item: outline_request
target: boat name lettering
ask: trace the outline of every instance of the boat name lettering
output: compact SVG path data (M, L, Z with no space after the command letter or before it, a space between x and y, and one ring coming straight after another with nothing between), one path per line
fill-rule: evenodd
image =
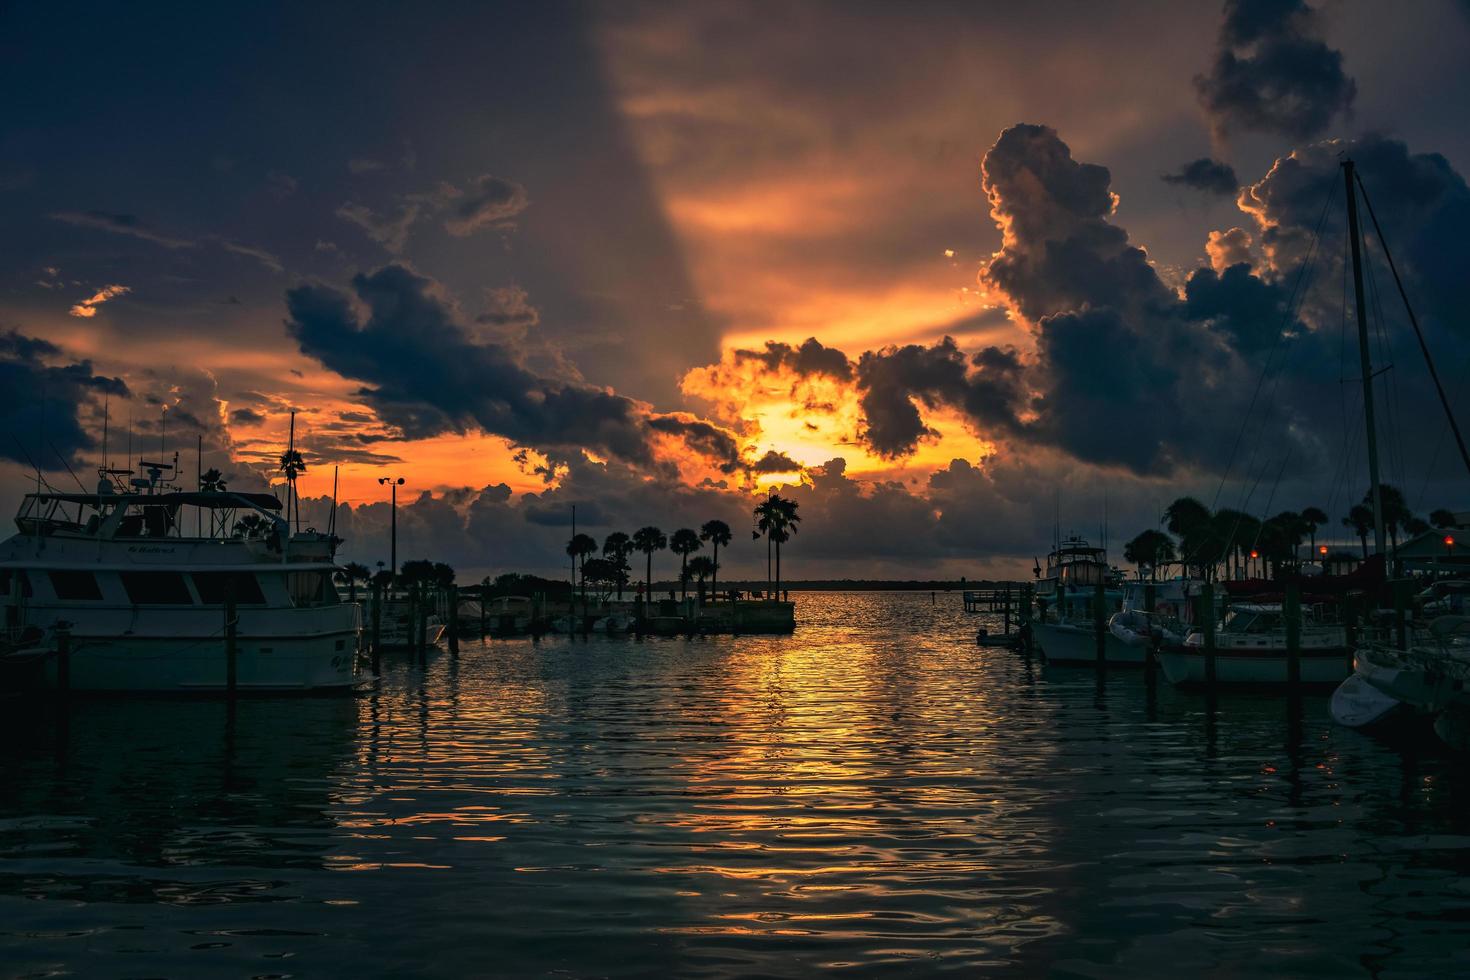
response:
M162 553L171 554L177 550L173 547L149 546L130 545L127 550L131 553L143 553L158 554Z

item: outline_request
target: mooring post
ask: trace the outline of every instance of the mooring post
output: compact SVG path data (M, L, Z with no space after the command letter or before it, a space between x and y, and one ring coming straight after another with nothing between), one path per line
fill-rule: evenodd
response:
M1216 624L1215 620L1213 586L1212 582L1203 582L1201 589L1199 606L1203 635L1203 643L1206 683L1211 689L1215 688L1217 677L1215 634Z
M1357 607L1353 595L1349 593L1343 597L1341 610L1344 627L1344 635L1346 648L1347 668L1350 675L1355 669L1355 663L1354 659L1358 641Z
M457 657L459 652L459 612L458 589L457 585L452 584L447 587L448 617L448 638L449 651L452 657Z
M64 696L69 694L70 686L70 639L71 623L67 621L56 621L54 628L57 656L57 689Z
M238 632L238 610L234 574L229 574L226 579L224 590L224 628L226 671L226 690L229 698L234 699L237 694L237 684L238 652L237 648Z
M419 619L416 634L419 645L418 649L420 665L427 665L429 645L427 638L432 609L428 587L422 585L420 599L418 605Z
M1406 581L1399 579L1394 579L1391 584L1394 606L1394 617L1397 649L1401 651L1407 651L1408 647L1407 631L1406 598Z
M1095 650L1097 667L1105 667L1105 645L1106 637L1104 585L1100 580L1095 586L1093 601L1093 625L1095 633Z
M407 590L408 610L406 636L410 657L416 660L418 656L418 647L422 637L418 630L418 589L416 585L410 584Z
M1283 607L1286 632L1287 658L1287 678L1289 687L1294 690L1299 687L1301 680L1301 615L1300 584L1293 580L1286 584Z
M1149 634L1145 655L1145 669L1151 677L1156 665L1156 658L1162 633L1161 629L1156 627L1154 617L1156 610L1156 591L1154 583L1150 582L1144 586L1144 606Z
M371 620L371 658L372 670L375 677L381 676L381 631L382 609L384 591L382 583L375 580L372 584L372 600L373 604Z
M1004 591L1003 614L1003 632L1006 636L1010 634L1011 620L1011 590L1009 584Z
M479 597L479 633L482 638L488 635L486 606L487 604L487 594L489 590L489 581L488 576L482 581Z

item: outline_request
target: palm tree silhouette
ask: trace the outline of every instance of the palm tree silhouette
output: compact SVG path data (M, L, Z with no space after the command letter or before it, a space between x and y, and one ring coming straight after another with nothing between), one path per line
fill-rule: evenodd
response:
M236 520L233 526L233 536L242 539L250 539L264 536L270 527L269 522L259 514L253 513L247 513Z
M705 579L714 575L717 569L716 561L707 556L699 555L689 559L687 570L689 575L696 576L699 602L703 606L705 595Z
M655 551L664 549L669 544L666 536L656 526L647 526L635 532L632 538L634 548L647 556L645 592L645 598L651 601L651 563L652 555Z
M597 550L597 543L592 537L584 533L578 533L571 538L565 551L573 560L574 568L580 572L582 594L585 604L586 594L585 563L587 556L595 554Z
M1351 528L1361 541L1363 558L1365 562L1368 557L1368 534L1374 529L1374 514L1370 505L1358 504L1352 507L1347 516L1342 519L1342 524L1346 527Z
M359 582L367 583L370 579L372 572L368 567L359 563L352 562L345 565L338 574L341 580L347 585L349 593L349 602L356 603L356 589Z
M224 492L227 488L226 483L220 470L216 468L211 468L202 474L199 481L199 491L204 492Z
M797 512L798 504L794 501L782 498L774 493L754 508L759 533L764 533L770 543L775 545L775 569L772 601L780 592L780 546L796 532L801 519Z
M1323 510L1314 506L1310 506L1303 509L1300 513L1301 520L1308 533L1311 556L1314 560L1318 555L1315 536L1317 530L1328 523L1330 519Z
M626 582L628 569L627 559L634 549L632 540L628 534L618 531L608 535L602 546L602 554L613 561L618 573L616 582L617 598L621 602L623 589Z
M1145 566L1149 568L1151 580L1156 580L1158 566L1175 559L1175 553L1172 540L1162 532L1154 529L1146 529L1125 545L1123 558L1138 567L1140 579Z
M713 550L712 567L710 572L711 580L711 596L713 601L718 601L717 577L718 563L718 554L720 547L729 545L731 541L731 530L725 522L718 520L711 520L704 523L700 530L700 539L711 542Z
M687 597L688 561L689 555L703 547L702 543L697 533L693 529L684 528L674 532L670 539L669 546L672 551L681 556L681 575L680 579L681 599Z

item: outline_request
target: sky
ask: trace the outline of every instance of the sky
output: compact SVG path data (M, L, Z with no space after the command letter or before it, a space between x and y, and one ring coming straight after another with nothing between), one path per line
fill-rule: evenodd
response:
M1470 367L1466 265L1470 4L1428 0L1392 12L1360 0L1243 0L1227 3L777 3L92 5L84 16L35 3L0 10L0 83L11 96L0 122L0 493L8 507L41 477L59 490L94 484L105 444L110 462L179 451L181 471L217 467L238 490L274 485L294 410L307 522L328 525L335 472L343 560L386 560L387 478L400 478L399 556L444 559L467 575L561 571L572 512L591 535L726 520L738 533L721 561L726 576L764 575L764 547L745 536L754 503L773 489L798 501L803 520L782 567L795 578L1023 575L1059 528L1108 538L1114 553L1181 494L1263 515L1317 505L1338 519L1367 489L1355 317L1344 283L1346 236L1340 159L1354 158L1455 409L1464 412ZM1375 235L1368 235L1369 305L1385 475L1417 510L1468 509L1467 480Z

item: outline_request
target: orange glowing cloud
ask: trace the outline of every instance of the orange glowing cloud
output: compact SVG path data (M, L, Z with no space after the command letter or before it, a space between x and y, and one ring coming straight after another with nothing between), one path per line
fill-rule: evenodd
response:
M89 318L94 317L99 307L108 301L131 292L130 287L114 284L105 286L89 298L80 301L71 307L69 312L72 317Z

